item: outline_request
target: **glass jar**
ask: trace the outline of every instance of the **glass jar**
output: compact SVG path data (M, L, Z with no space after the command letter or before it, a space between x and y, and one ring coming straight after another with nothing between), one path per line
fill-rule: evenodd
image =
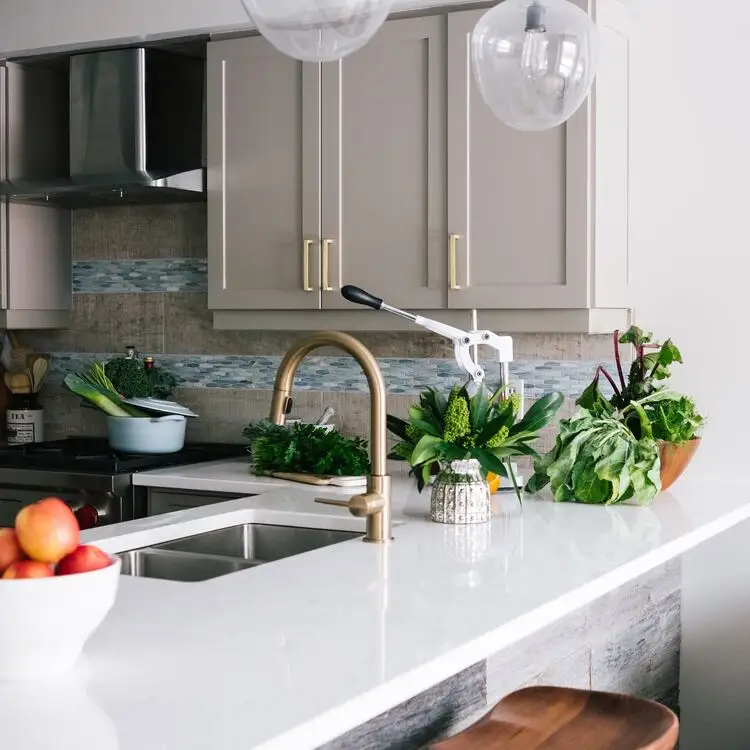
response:
M9 445L17 445L44 442L44 411L38 402L36 394L13 394L9 401L6 418L7 430L7 441Z

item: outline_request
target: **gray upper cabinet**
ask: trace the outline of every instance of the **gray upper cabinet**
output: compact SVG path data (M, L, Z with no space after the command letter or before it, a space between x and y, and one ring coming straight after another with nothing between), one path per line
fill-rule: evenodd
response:
M69 326L72 303L71 215L68 209L10 203L4 197L0 202L0 328L20 329L62 328ZM3 180L65 174L67 154L58 137L67 115L67 88L65 71L7 63L0 67L0 122L3 126L0 141L0 171Z
M277 52L263 37L257 37L208 44L208 189L209 307L213 309L282 309L293 310L320 308L318 240L320 235L319 78L317 66L305 65Z
M576 265L576 253L567 253L566 157L570 143L569 125L538 133L522 132L509 127L496 118L482 98L471 69L470 35L483 11L469 11L449 15L448 96L451 105L448 111L449 195L448 202L449 306L460 309L481 308L526 307L543 299L546 307L565 307L582 305L584 280Z
M339 293L342 284L354 283L382 290L395 305L442 308L446 301L444 250L445 220L445 17L410 19L388 23L371 44L340 63L321 65L299 63L275 51L261 36L208 45L208 98L209 306L215 310L271 310L334 309L348 306Z
M572 0L597 20L601 41L599 74L590 98L566 124L547 132L527 133L513 130L496 119L480 96L471 68L470 35L482 11L462 11L389 21L365 48L337 63L303 65L279 54L260 37L209 44L209 178L210 302L217 328L287 328L397 329L409 325L391 316L377 316L349 305L339 294L342 284L365 286L391 303L465 328L470 309L482 310L481 325L511 331L605 332L628 323L631 308L629 234L630 52L627 8L617 0Z
M397 306L424 309L443 308L447 302L444 241L446 229L445 203L446 167L445 138L445 16L392 20L360 51L338 63L322 65L322 183L323 309L352 308L338 293L343 284L354 284L369 288Z
M463 309L575 309L628 307L627 295L622 293L627 284L628 67L627 38L620 33L610 40L612 19L606 0L598 5L603 37L601 67L594 95L567 123L553 130L535 133L517 131L499 122L482 99L470 67L469 45L471 32L483 10L449 14L448 43L448 220L449 308ZM580 0L581 7L588 10L588 1ZM606 193L606 201L594 200Z
M15 329L65 328L69 326L72 303L71 252L71 215L69 210L19 204L9 204L4 198L0 206L0 327Z

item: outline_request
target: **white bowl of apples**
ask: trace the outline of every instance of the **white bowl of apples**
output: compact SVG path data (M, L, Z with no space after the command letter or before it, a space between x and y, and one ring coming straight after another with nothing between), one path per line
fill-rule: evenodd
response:
M114 603L119 582L121 562L96 547L80 545L80 529L72 510L61 499L49 498L22 509L17 516L14 529L0 529L0 680L27 680L47 677L67 670L75 663L88 639L102 622Z

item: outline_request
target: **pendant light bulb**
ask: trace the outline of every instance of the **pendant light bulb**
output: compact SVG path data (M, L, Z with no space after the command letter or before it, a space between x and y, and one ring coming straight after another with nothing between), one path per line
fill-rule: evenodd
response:
M488 11L479 21L472 34L471 43L474 72L483 98L497 117L508 125L519 130L540 131L555 127L566 121L580 108L594 83L597 61L597 38L595 25L586 13L568 0L506 0Z
M241 0L248 15L268 41L283 53L302 61L323 62L340 59L358 50L368 42L383 24L392 7L394 0Z

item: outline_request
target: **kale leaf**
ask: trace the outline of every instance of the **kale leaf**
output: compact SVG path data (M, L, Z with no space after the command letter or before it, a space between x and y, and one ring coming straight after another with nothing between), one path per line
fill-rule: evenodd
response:
M139 359L116 358L106 363L105 368L105 374L111 381L118 393L127 398L148 398L151 394L151 386L148 375L143 362Z
M176 387L176 379L164 369L159 367L153 367L147 370L142 359L121 357L110 360L104 367L105 374L109 378L117 392L126 398L147 398L168 399L173 393Z
M682 443L692 440L701 429L705 420L697 410L695 403L691 398L683 396L677 399L662 401L646 408L647 415L652 424L653 434L656 439L674 443Z

